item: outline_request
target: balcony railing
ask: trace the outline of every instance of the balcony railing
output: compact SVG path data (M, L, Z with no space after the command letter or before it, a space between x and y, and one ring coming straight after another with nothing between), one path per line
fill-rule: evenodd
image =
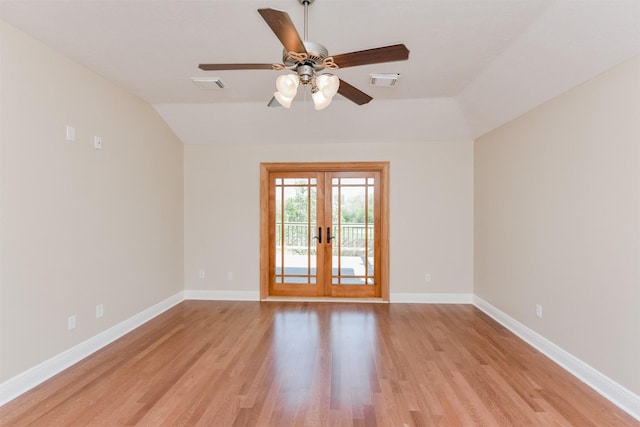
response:
M339 239L341 251L358 251L362 255L362 251L369 252L366 248L368 243L369 249L373 247L374 228L372 223L368 224L361 223L359 224L342 224L337 230L332 226L333 235ZM310 231L308 223L290 222L276 224L276 231L275 241L276 247L282 247L282 238L286 247L293 250L307 250L308 247L314 245L313 238L317 232L317 227L312 226ZM282 232L284 226L284 236Z

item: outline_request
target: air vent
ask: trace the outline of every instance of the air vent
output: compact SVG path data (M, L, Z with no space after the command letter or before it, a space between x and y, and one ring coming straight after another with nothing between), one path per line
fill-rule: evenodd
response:
M217 77L213 77L211 78L194 78L190 79L194 82L194 84L203 89L209 90L220 89L224 88L225 84Z
M399 73L373 74L370 74L370 86L381 87L391 87L395 86L399 77Z

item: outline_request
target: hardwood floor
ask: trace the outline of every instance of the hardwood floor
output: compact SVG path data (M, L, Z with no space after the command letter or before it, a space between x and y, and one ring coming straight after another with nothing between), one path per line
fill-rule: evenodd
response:
M510 426L629 426L640 424L471 305L440 305L343 303L186 301L0 409L0 423L4 426L105 426L128 425L155 426L199 425L206 426Z

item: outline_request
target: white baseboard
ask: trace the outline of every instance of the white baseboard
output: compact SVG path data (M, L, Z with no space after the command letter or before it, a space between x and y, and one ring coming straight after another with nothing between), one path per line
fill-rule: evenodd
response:
M488 315L542 353L596 391L617 406L635 418L640 421L640 396L632 392L563 349L480 298L474 295L473 300L474 305Z
M145 323L184 300L184 291L168 298L95 336L31 368L0 384L0 406L10 401L57 374Z
M416 303L439 304L473 304L473 294L440 294L418 293L390 293L390 303Z
M216 300L239 301L260 301L260 295L259 291L242 291L220 290L184 290L185 300Z
M449 304L473 304L473 294L438 294L416 293L391 293L390 298L390 302L395 303L416 303ZM260 301L260 295L258 291L232 291L210 290L185 290L185 300L218 300L241 301ZM327 301L335 302L339 300L346 301L350 299L328 298ZM310 298L306 299L302 298L301 300L318 301L324 300L320 298ZM278 298L270 297L267 300L278 300ZM292 298L286 298L285 300L292 300ZM354 300L349 301L354 303Z

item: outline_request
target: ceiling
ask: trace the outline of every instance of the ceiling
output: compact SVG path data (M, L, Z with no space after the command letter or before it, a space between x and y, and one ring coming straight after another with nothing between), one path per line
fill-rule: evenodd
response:
M580 83L633 56L640 54L640 1L636 0L316 0L309 8L309 39L327 46L330 55L404 42L410 51L409 61L354 67L335 71L336 75L374 97L373 102L360 107L338 95L327 109L315 112L309 95L300 90L291 109L265 107L275 91L275 79L282 70L201 71L198 63L281 63L282 46L256 10L267 7L287 11L302 36L304 11L298 0L93 0L0 0L0 18L151 103L183 142L200 144L257 142L274 143L297 137L302 142L410 142L475 138ZM369 87L369 73L401 73L397 86L392 88ZM226 85L225 89L204 90L193 84L191 77L219 77Z

